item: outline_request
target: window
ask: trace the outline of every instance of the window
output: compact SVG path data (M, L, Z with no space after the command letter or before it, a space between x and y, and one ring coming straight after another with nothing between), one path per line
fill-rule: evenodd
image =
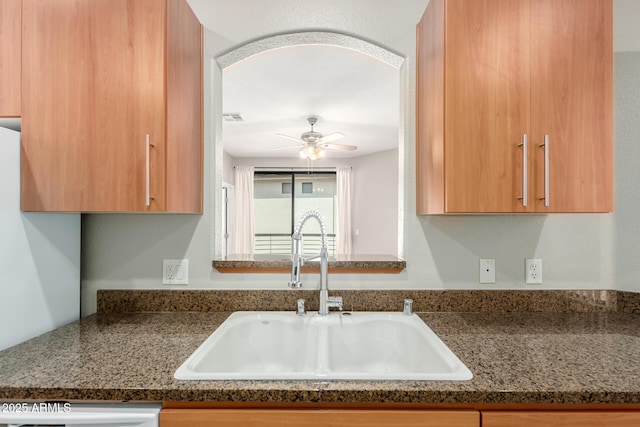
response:
M312 194L313 192L313 183L311 182L302 182L301 187L302 185L302 193L305 194Z
M328 252L331 257L335 254L336 184L336 172L317 172L311 175L305 172L254 172L255 254L291 254L291 238L298 220L303 213L310 210L318 211L325 219L326 224ZM303 253L307 256L319 254L321 245L320 228L317 220L311 219L305 226L303 234Z

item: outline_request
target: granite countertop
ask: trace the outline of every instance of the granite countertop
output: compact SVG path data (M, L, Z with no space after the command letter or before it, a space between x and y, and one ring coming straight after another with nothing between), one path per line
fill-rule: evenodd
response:
M233 254L221 259L212 261L212 267L222 273L287 273L291 271L291 259L290 255L250 254ZM400 273L406 266L406 261L392 255L378 254L353 254L349 255L341 255L329 258L328 268L330 272L339 273L386 273ZM319 257L318 259L307 262L303 268L303 272L319 271Z
M246 402L388 402L494 404L511 403L640 404L640 315L612 312L559 313L419 313L421 317L474 373L471 381L180 381L173 379L173 373L186 359L228 316L230 312L165 312L161 313L106 313L93 315L6 350L0 353L0 399L59 399Z

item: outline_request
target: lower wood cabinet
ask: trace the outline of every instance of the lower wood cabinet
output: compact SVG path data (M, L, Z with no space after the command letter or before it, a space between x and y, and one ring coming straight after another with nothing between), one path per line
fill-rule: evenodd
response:
M393 427L397 426L410 427L480 427L480 416L478 411L471 410L354 410L328 409L324 410L286 409L162 409L160 416L160 427L189 427L193 426L240 427L339 427L343 426L356 427Z
M640 412L636 411L604 411L592 410L590 411L482 411L482 427L526 427L530 426L549 427L625 427L640 426Z
M301 409L267 409L247 408L227 409L205 408L168 408L162 410L160 416L160 427L190 427L195 425L206 427L378 427L531 427L610 427L632 427L640 426L640 410L606 410L594 409L572 410L519 410L431 409Z

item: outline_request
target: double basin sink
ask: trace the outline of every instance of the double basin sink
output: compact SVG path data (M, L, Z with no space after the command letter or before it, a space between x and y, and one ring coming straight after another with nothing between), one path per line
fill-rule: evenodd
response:
M300 316L292 312L235 312L175 371L175 378L181 380L470 380L473 374L416 314L407 315L391 312L333 312L323 316L313 312Z

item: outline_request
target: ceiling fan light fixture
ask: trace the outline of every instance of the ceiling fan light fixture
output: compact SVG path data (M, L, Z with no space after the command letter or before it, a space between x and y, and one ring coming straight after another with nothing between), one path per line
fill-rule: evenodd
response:
M305 159L316 160L319 158L324 157L326 151L319 147L315 146L308 146L304 148L299 152L301 158Z

